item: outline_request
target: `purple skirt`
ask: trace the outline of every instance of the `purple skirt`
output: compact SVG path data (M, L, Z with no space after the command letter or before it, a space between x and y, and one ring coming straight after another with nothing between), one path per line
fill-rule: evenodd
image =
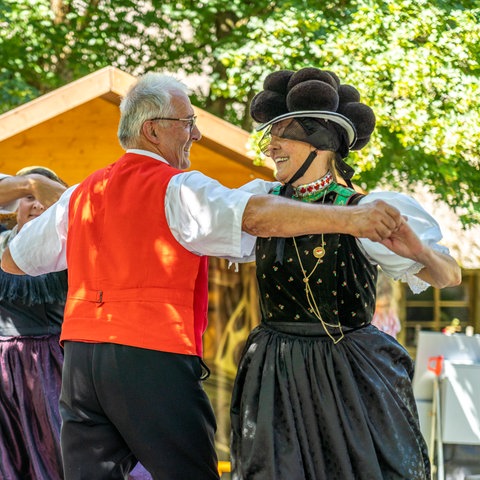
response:
M63 353L59 343L59 334L34 337L21 336L17 337L0 337L0 479L11 480L61 480L63 476L59 439L61 422L58 406L61 384L61 373L63 361Z

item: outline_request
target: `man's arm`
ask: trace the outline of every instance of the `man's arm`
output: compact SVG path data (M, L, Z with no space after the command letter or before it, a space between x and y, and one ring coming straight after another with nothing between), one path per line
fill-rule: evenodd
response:
M60 271L67 268L66 259L66 243L68 224L68 214L70 197L77 185L71 187L61 196L59 200L38 217L28 222L11 242L2 255L1 268L10 274L26 274L34 276L55 271Z
M29 175L23 175L7 177L0 180L0 205L5 205L13 201L32 194L46 209L56 202L61 195L67 189L63 185L40 174L31 174Z
M310 234L329 233L341 233L348 234L361 238L367 238L373 241L380 241L387 238L405 222L399 211L394 207L385 202L380 200L362 205L348 207L323 205L294 201L277 196L269 195L253 195L247 203L243 216L242 229L246 232L258 237L286 237Z

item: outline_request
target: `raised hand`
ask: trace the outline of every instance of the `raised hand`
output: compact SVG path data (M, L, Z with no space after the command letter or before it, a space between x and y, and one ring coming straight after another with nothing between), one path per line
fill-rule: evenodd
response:
M45 176L38 174L30 174L25 176L29 182L32 195L46 208L47 208L57 201L62 194L66 189L66 187L56 181L50 179Z

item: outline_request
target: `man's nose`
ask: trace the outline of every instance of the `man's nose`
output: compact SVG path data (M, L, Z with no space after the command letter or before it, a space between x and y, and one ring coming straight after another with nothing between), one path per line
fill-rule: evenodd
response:
M202 135L197 125L195 125L192 130L191 135L193 141L198 141L201 139Z

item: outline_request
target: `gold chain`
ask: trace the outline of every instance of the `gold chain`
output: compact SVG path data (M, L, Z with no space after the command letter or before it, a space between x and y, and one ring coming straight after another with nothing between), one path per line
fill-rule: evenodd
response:
M315 316L319 319L326 333L335 345L344 338L344 334L341 323L331 324L324 321L319 308L317 304L309 282L310 278L317 268L320 263L322 258L325 254L325 248L324 235L322 232L321 237L321 246L313 248L313 255L318 259L311 271L308 275L303 265L299 251L296 242L295 237L293 237L293 242L299 263L303 276L303 280L305 287L305 292L309 307ZM327 327L334 328L338 328L340 332L340 336L336 338L331 334ZM326 191L322 199L322 205L327 193Z
M315 271L321 260L322 259L318 259L313 269L308 275L303 265L296 242L295 237L293 237L293 241L296 252L301 270L303 275L303 280L305 287L305 292L306 296L309 306L313 313L320 321L324 329L327 334L332 340L334 344L336 344L341 341L344 337L342 326L340 322L336 324L331 324L324 321L319 308L316 302L315 297L310 286L309 280ZM327 327L338 328L340 332L340 336L337 338L333 337Z

